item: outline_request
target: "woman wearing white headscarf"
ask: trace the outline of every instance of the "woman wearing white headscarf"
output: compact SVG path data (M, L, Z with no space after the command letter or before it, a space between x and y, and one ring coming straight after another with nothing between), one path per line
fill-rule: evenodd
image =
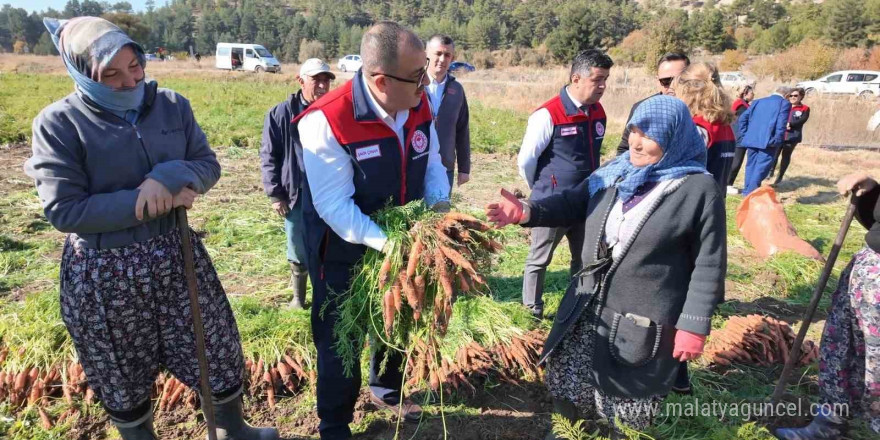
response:
M44 21L75 84L75 92L46 107L33 121L33 156L26 162L26 171L34 180L48 220L57 230L68 233L61 260L61 311L89 383L124 440L154 440L150 394L160 367L165 367L187 386L197 390L199 379L190 305L173 207L191 207L197 196L208 191L220 178L220 166L185 98L146 79L144 50L111 22L96 17L80 17L69 20L48 19ZM212 395L220 439L278 439L275 429L250 427L242 418L243 357L237 327L224 291L208 255L196 233L192 235L200 305L203 312Z

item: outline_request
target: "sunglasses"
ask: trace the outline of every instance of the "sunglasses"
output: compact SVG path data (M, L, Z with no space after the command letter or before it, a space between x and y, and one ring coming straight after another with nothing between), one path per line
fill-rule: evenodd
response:
M674 79L674 77L666 77L664 78L659 78L658 80L660 84L664 87L669 87L672 83Z
M793 94L788 96L790 97L788 98L798 98L801 96L798 94Z
M412 84L421 84L427 74L427 71L430 61L429 59L426 59L426 64L421 70L419 74L418 79L414 80L410 79L402 78L389 74L381 72L375 72L370 74L371 77L382 75L396 80L402 82Z

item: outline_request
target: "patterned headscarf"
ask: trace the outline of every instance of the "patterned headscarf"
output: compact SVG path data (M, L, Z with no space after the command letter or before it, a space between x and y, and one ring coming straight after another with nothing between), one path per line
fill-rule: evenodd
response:
M142 104L144 93L144 81L140 81L134 88L122 90L114 89L98 82L100 73L124 46L131 46L143 67L147 66L144 49L118 27L105 19L94 17L77 17L69 20L59 20L45 17L44 23L70 75L76 84L78 90L99 105L109 110L120 112L136 109Z
M638 127L646 136L659 144L664 154L657 163L642 167L634 167L630 161L630 152L624 153L594 172L589 178L589 190L591 196L600 190L615 186L618 190L618 198L624 201L630 200L640 186L648 182L657 182L679 178L691 174L705 174L707 157L705 145L684 102L674 97L659 95L647 99L638 106L629 122L630 127Z

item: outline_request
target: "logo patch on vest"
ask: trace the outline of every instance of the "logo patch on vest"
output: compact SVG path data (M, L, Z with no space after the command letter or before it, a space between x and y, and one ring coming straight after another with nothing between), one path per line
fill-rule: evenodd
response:
M357 160L360 161L366 160L374 158L381 157L381 153L380 148L378 144L359 148L355 150Z
M412 146L416 153L421 153L425 152L428 147L428 139L426 135L420 130L416 130L414 134L411 142Z
M565 127L561 128L560 135L563 136L569 136L576 135L577 133L577 126L571 126L569 127Z
M600 137L604 136L605 132L605 126L601 123L603 122L597 122L595 128L596 134Z

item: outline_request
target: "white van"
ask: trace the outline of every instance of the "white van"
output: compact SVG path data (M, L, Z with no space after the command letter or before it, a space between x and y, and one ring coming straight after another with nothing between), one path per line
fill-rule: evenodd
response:
M277 73L281 71L281 67L279 61L266 49L262 45L248 44L226 43L218 43L216 50L216 67L220 69L253 71L258 73L263 71Z

